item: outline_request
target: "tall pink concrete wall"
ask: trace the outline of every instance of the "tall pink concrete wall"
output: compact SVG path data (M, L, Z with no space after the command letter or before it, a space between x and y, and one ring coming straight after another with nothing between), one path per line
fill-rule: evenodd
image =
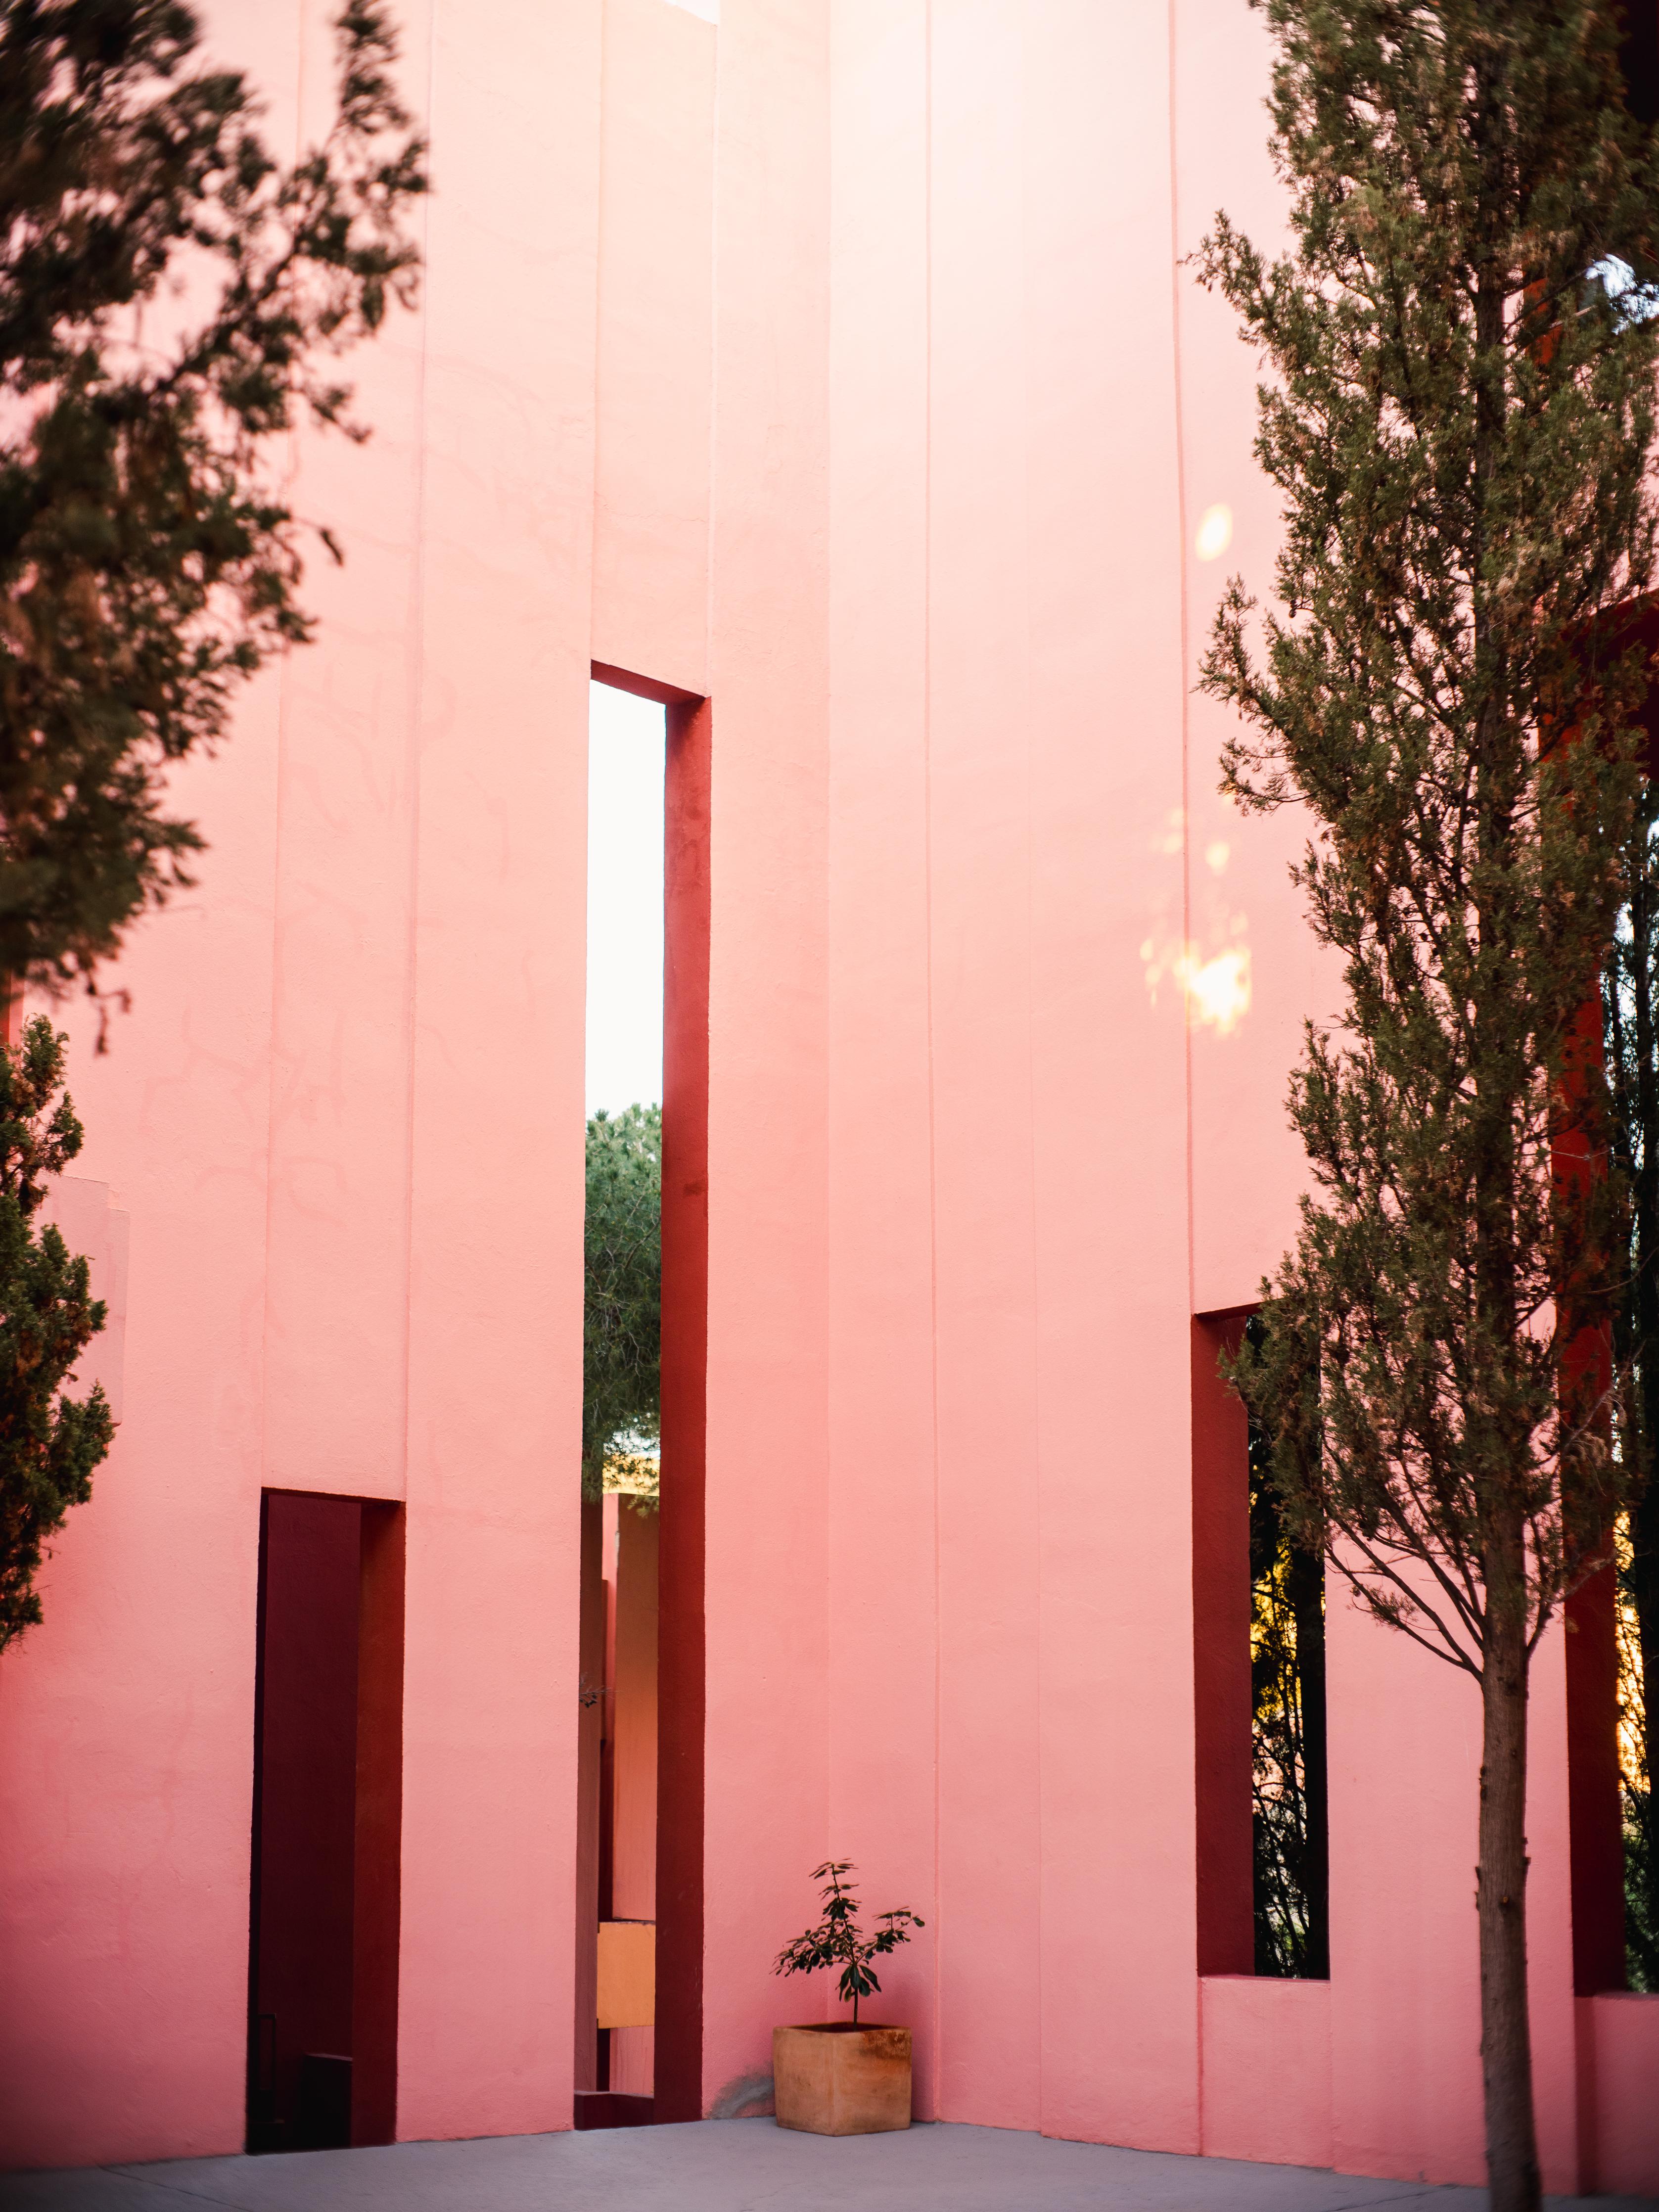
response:
M929 1924L887 1977L884 2002L917 2027L922 2112L1157 2147L1464 2179L1480 2172L1472 1866L1474 1692L1332 1601L1333 1977L1328 1990L1194 1973L1188 1317L1246 1300L1285 1240L1300 1172L1281 1103L1301 1018L1331 997L1283 874L1295 827L1243 823L1213 794L1222 719L1189 686L1224 575L1267 576L1276 518L1250 459L1252 362L1180 264L1218 203L1268 235L1281 216L1263 146L1266 46L1242 0L725 0L719 29L658 0L405 0L406 80L434 134L424 304L358 366L374 444L301 453L302 503L342 526L347 567L313 571L324 641L260 682L223 757L181 779L211 842L201 890L138 932L118 978L135 995L102 1060L72 1010L87 1175L132 1222L122 1437L49 1570L47 1626L0 1663L4 2153L26 2164L225 2149L240 2140L258 1492L262 1480L409 1502L400 2134L456 2136L568 2124L574 1889L585 699L590 659L713 697L705 2105L764 2069L770 2026L803 2004L767 1972L826 1855L856 1858L872 1905L909 1904ZM1541 2117L1551 2184L1659 2187L1659 2127L1639 2100L1659 2000L1571 1997L1559 1644L1540 1658L1534 1786L1534 1962ZM218 0L216 35L270 86L278 129L323 82L320 8ZM1225 1029L1188 1018L1181 967L1248 954L1249 1012ZM1199 518L1231 507L1232 548L1201 560Z

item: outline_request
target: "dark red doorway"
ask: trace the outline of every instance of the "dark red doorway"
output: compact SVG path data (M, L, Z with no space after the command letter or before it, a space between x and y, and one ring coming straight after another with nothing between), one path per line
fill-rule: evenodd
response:
M403 1510L394 1504L273 1491L262 1500L256 1702L246 2144L250 2151L319 2148L395 2139L396 2029L401 1764Z

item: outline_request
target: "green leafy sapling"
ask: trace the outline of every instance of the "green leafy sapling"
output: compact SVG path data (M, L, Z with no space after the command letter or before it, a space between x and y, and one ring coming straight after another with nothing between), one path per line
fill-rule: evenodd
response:
M823 1917L820 1923L788 1943L779 1954L773 1971L781 1976L840 1968L839 1991L842 2001L853 2003L853 2027L857 2027L860 1998L879 1991L880 1984L870 1962L909 1941L908 1928L926 1925L921 1917L904 1908L878 1915L882 1925L873 1936L864 1936L858 1922L860 1898L843 1879L856 1871L852 1862L826 1862L813 1871L813 1879L823 1883Z

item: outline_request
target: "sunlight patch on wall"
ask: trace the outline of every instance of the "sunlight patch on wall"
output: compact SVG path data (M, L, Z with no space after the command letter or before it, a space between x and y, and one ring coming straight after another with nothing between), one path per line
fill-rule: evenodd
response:
M1238 1028L1249 1010L1252 994L1251 956L1247 939L1247 915L1226 907L1220 882L1233 855L1230 841L1213 836L1203 848L1202 859L1208 875L1194 886L1196 911L1187 924L1202 933L1188 939L1176 919L1172 890L1158 899L1146 918L1152 927L1139 947L1146 989L1154 1007L1164 984L1172 983L1183 994L1188 1024L1227 1036ZM1151 850L1162 858L1176 858L1186 848L1190 829L1185 809L1170 809L1151 840Z
M1201 517L1195 537L1195 550L1198 558L1204 562L1212 561L1226 551L1231 542L1233 532L1233 520L1231 507L1223 502L1210 507Z
M1234 1032L1249 1011L1252 992L1250 951L1247 944L1237 943L1206 957L1198 947L1176 940L1162 944L1149 937L1139 946L1147 988L1155 1006L1163 984L1171 982L1183 993L1188 1024L1225 1036ZM1242 935L1245 922L1241 915L1235 921L1235 930Z

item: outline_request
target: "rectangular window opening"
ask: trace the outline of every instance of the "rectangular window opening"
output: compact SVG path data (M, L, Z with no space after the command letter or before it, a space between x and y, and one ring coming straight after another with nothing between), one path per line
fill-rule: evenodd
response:
M1627 0L1620 57L1627 106L1638 121L1650 127L1659 118L1659 0Z
M574 2124L580 2129L701 2118L704 1680L703 1497L707 1314L710 712L707 700L597 664L591 696L586 1224Z
M1616 1669L1616 1717L1624 1907L1625 1985L1632 1991L1659 1995L1659 1825L1654 1796L1651 1717L1659 1676L1659 1519L1651 1487L1639 1505L1620 1516L1614 1533L1613 1583Z
M1659 1689L1659 700L1650 692L1645 713L1649 739L1648 777L1629 855L1629 899L1618 917L1604 978L1602 1030L1613 1158L1630 1190L1628 1267L1613 1313L1613 1355L1634 1382L1647 1441L1638 1443L1620 1429L1614 1446L1648 1452L1647 1486L1610 1529L1607 1565L1569 1597L1566 1653L1575 1986L1580 1996L1613 1989L1659 1994L1659 1817L1653 1785L1654 1712ZM1654 643L1652 616L1638 616L1631 633L1647 647ZM1659 8L1649 8L1644 16L1659 46Z
M661 699L598 680L590 686L586 1094L586 1100L582 1465L582 1722L580 1741L575 2124L580 2128L636 2124L653 2117L654 2076L658 1577L657 1517L659 1505L665 924L665 828L669 712Z
M389 2142L395 2139L401 1779L404 1555L402 1507L329 1495L270 1492L262 1498L257 1641L246 2148L252 2153Z
M1248 1310L1196 1317L1193 1328L1194 1592L1199 1972L1324 1979L1329 1972L1324 1562L1293 1542L1271 1479L1271 1446L1221 1374L1219 1364L1257 1324Z
M1272 1479L1272 1439L1252 1417L1247 1421L1250 1578L1253 1955L1257 1975L1325 1979L1329 1972L1328 1843L1324 1560L1294 1540ZM1259 1341L1261 1322L1252 1316L1244 1335Z

